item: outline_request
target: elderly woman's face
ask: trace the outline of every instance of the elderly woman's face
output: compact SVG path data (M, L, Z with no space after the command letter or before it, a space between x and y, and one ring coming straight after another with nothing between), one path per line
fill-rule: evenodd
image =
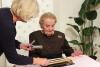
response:
M42 26L43 32L46 34L44 35L51 36L54 34L54 28L56 21L55 23L55 19L51 18L46 18L43 22Z

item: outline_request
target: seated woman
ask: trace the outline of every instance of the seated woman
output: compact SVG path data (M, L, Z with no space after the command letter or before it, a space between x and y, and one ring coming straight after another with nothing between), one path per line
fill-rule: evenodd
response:
M42 30L40 30L33 32L29 35L29 41L30 43L34 41L35 42L31 45L41 45L44 47L41 49L36 49L32 51L29 52L29 56L32 57L38 57L51 59L55 58L59 58L62 57L62 53L63 53L67 56L71 56L71 55L74 51L73 50L69 45L66 39L65 40L65 36L64 33L60 32L55 30L55 26L57 19L56 21L56 16L53 14L49 12L46 12L48 13L44 13L40 18L40 21L39 22Z

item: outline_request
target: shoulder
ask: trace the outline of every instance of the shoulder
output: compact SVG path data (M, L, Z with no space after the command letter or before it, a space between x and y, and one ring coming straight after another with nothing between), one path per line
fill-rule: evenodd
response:
M59 31L55 31L55 36L57 36L59 38L65 38L65 37L64 33Z
M10 8L0 8L0 13L1 15L6 13L10 12Z
M3 20L1 21L6 20L4 21L11 19L12 19L12 15L10 9L11 8L0 8L0 20Z
M59 31L55 31L55 34L62 35L64 35L64 33Z
M37 35L41 33L41 30L37 30L39 31L34 31L31 33L29 34L32 35Z

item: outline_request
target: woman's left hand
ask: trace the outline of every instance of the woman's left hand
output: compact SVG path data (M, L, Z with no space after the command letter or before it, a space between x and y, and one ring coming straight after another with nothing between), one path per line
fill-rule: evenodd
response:
M22 43L21 45L20 43L20 49L23 49L29 51L33 50L31 45L27 43L26 44Z
M70 55L72 56L78 56L83 55L83 52L79 50L75 51L73 51L75 52Z

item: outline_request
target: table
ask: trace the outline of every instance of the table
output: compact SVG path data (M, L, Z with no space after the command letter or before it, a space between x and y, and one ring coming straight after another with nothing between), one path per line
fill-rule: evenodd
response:
M67 66L63 66L66 67L100 67L100 62L98 62L95 60L85 55L82 55L77 57L72 58L74 57L70 57L68 58L72 59L75 64Z
M91 58L86 55L80 55L82 56L72 57L67 57L72 60L75 64L67 66L63 66L66 67L100 67L100 63L95 60ZM24 66L18 65L14 67L42 67L37 65L36 66L34 65L26 65Z

